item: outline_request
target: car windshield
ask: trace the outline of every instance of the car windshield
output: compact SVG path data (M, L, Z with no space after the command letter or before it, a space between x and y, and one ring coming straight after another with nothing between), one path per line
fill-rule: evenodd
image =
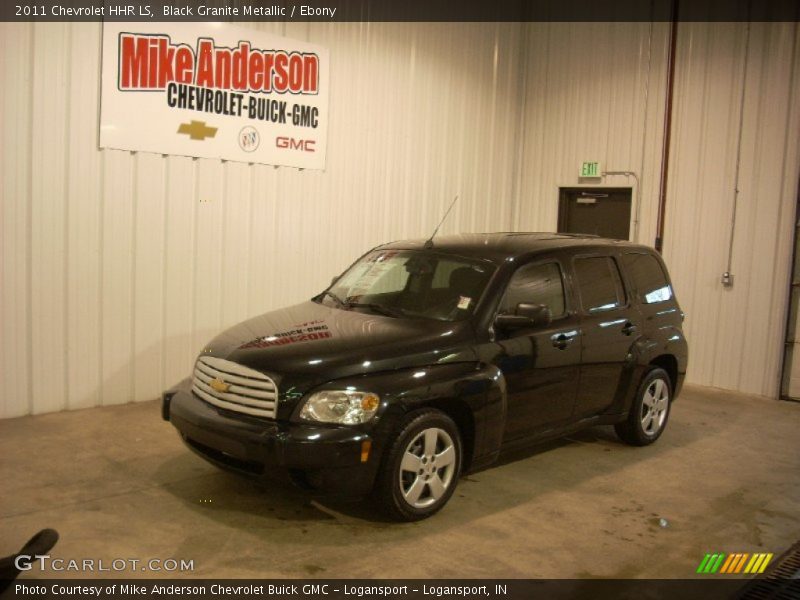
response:
M461 320L471 315L495 267L483 262L427 251L395 250L382 250L372 252L363 257L316 299L321 303L345 309L360 309L395 317L415 317L449 321Z

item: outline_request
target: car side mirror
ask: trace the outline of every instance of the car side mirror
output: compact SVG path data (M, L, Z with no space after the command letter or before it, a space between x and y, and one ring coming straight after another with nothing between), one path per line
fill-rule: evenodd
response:
M514 314L502 314L497 316L495 320L495 327L502 329L510 330L544 326L549 325L552 319L552 315L550 309L545 305L526 303L519 303L516 308Z
M528 317L533 321L534 326L545 326L550 324L552 320L552 314L550 309L547 305L541 304L519 303L515 311L516 315Z

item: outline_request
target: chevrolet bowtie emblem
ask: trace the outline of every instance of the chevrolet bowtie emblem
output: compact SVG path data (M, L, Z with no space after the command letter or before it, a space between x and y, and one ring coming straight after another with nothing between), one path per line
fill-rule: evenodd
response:
M210 383L210 387L216 391L220 393L224 393L228 391L231 386L219 378L214 378Z
M189 135L190 139L203 141L207 137L214 138L218 128L206 126L206 122L193 120L188 123L181 123L177 131L178 134L184 134Z

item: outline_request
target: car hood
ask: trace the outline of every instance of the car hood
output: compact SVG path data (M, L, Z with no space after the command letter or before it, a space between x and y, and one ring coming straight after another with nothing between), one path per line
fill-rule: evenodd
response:
M283 390L290 386L296 391L303 391L324 382L355 375L443 363L474 361L474 333L469 323L445 322L426 319L393 318L356 309L352 310L335 308L309 301L297 305L264 314L232 327L218 336L203 350L203 354L227 359L265 373L276 379Z

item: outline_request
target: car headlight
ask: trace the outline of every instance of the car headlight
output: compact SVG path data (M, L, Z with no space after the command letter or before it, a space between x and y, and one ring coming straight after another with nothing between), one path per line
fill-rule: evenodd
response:
M300 413L300 418L304 420L327 423L348 424L348 425L365 423L375 415L380 403L380 397L373 393L365 392L334 390L315 392L305 401Z

